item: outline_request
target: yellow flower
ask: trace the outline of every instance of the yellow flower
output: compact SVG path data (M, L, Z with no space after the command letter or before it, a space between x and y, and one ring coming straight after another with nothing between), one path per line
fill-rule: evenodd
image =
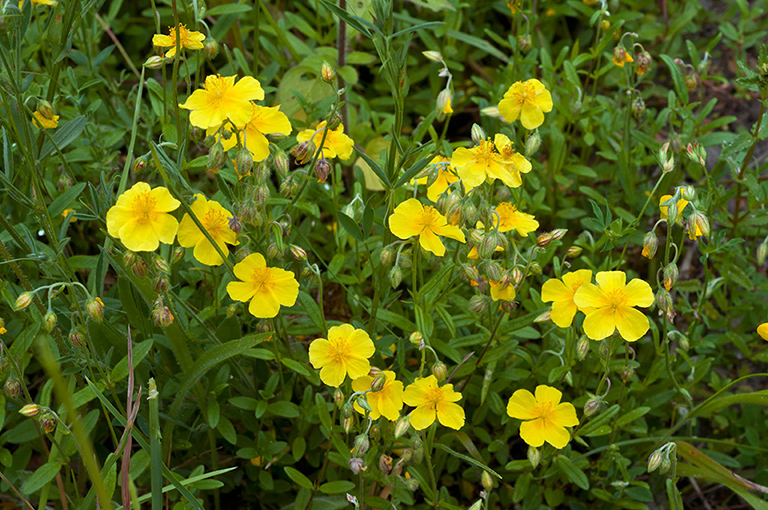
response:
M420 378L406 388L403 395L404 403L415 408L410 414L409 419L412 426L417 430L425 429L437 419L444 426L458 430L465 424L465 413L462 407L455 403L462 399L461 393L454 391L452 383L439 387L435 376L431 375L425 378Z
M648 307L654 303L654 296L649 284L643 280L635 279L626 284L626 274L622 271L597 272L596 279L598 286L586 281L574 295L574 302L580 309L593 308L587 314L583 324L584 330L588 337L594 340L600 340L609 336L617 329L622 337L628 341L635 341L642 337L649 329L649 319L633 306Z
M322 121L313 129L307 129L300 132L297 136L297 142L301 143L311 139L312 143L319 149L325 130L326 132L325 141L322 147L321 157L328 158L338 157L343 160L349 159L353 153L354 141L343 132L343 126L341 123L335 130L326 130L326 121Z
M768 323L764 323L760 325L759 325L757 329L757 333L765 340L768 340Z
M190 124L205 129L221 125L224 120L228 119L233 122L235 126L245 126L251 119L253 115L252 100L260 100L264 98L264 92L257 80L249 76L245 76L235 83L235 76L224 77L210 75L206 77L204 88L193 92L185 103L178 105L182 108L190 110Z
M389 218L389 228L394 235L401 239L407 239L413 236L418 236L421 247L439 256L443 256L445 252L445 247L438 236L442 235L462 242L466 242L464 234L459 228L448 224L446 218L437 211L434 207L422 205L418 200L412 198L400 204Z
M550 93L538 79L530 79L525 82L516 82L508 89L498 106L499 112L507 122L514 122L519 116L523 126L527 129L531 130L540 126L544 120L544 113L552 110L553 105Z
M375 420L382 416L391 421L395 421L399 418L401 410L403 406L403 383L395 380L395 373L391 371L382 371L386 378L384 385L380 391L371 391L366 394L366 399L372 410L370 417ZM370 390L374 378L370 374L354 379L352 383L352 389L355 391L365 391ZM355 402L354 407L359 413L364 413L363 409Z
M112 236L118 238L129 251L153 251L158 248L160 242L167 244L173 243L178 227L178 221L169 213L180 207L180 202L172 197L166 187L157 187L152 190L146 182L138 182L130 189L121 194L114 206L109 209L106 218L108 233Z
M662 206L661 204L674 197L671 195L663 195L660 199L659 203L660 205L660 219L668 219L668 206ZM680 198L677 202L678 213L675 222L680 222L683 217L683 211L689 203L686 199Z
M245 126L237 126L244 131L240 133L240 138L252 155L255 162L263 161L270 155L269 142L264 135L277 133L288 135L291 131L291 124L286 115L279 110L279 105L275 107L264 107L252 103L252 116ZM234 134L228 139L217 136L226 152L237 144L237 136ZM216 135L220 126L213 126L207 129L207 135Z
M298 295L299 285L292 272L273 267L267 267L264 257L259 252L248 256L242 261L234 266L235 275L240 281L230 282L227 286L227 292L232 299L243 302L250 301L249 310L251 314L258 318L272 318L278 314L280 306L294 306Z
M73 213L69 221L71 223L77 222L76 213L73 209L64 209L66 210L62 211L61 215L63 218L67 218L67 217L71 211Z
M496 179L501 179L505 185L512 187L519 187L522 183L520 173L528 173L532 168L531 163L513 149L513 144L508 137L502 134L496 134L494 141L488 140L481 141L478 145L470 149L461 147L455 150L451 159L451 165L456 171L468 190L478 186L487 180L492 181Z
M539 385L535 390L535 396L527 390L518 390L510 397L507 407L507 414L512 418L524 420L520 427L520 436L529 446L538 447L543 445L545 441L558 449L564 448L570 440L570 434L565 427L573 427L579 423L574 406L570 403L561 402L562 394L559 390L545 385Z
M52 129L57 127L60 116L56 115L53 115L52 118L48 118L43 115L38 111L33 111L33 122L36 127L43 129Z
M613 63L618 66L623 68L625 63L630 63L634 62L632 55L628 52L621 46L617 46L614 50Z
M234 245L239 244L236 233L229 228L229 222L228 218L233 216L231 212L225 209L217 201L209 201L201 194L196 194L196 200L191 206L192 211L222 251L228 253L227 244ZM222 264L223 260L210 242L194 222L189 214L185 214L180 223L178 233L178 240L180 245L187 248L194 247L194 257L203 264L211 266L217 266Z
M530 232L534 231L539 227L539 223L535 219L533 215L520 212L515 206L507 202L502 202L494 209L499 218L498 232L507 232L514 229L522 236L527 236Z
M7 331L6 327L5 329L5 324L4 319L0 318L0 335L5 334Z
M32 5L40 5L53 6L57 5L57 1L55 0L31 0ZM20 10L23 6L24 0L19 0L18 6Z
M451 184L457 182L459 179L451 169L449 159L442 156L436 156L430 161L429 166L437 166L437 176L434 181L427 189L427 196L430 201L437 202L439 196L447 190L450 195L449 188ZM430 178L424 177L414 181L418 185L426 184Z
M320 369L320 378L326 384L333 387L340 386L348 374L353 380L367 375L371 368L368 360L375 352L374 345L367 332L361 329L357 329L348 323L329 328L327 339L321 338L316 339L309 345L309 361L315 369Z
M497 282L490 280L490 292L493 302L500 300L509 301L514 301L516 294L514 285L510 284L505 287L502 287L502 282Z
M553 302L552 306L551 315L552 321L559 327L565 328L570 326L577 311L578 307L574 300L574 296L578 290L583 284L591 282L592 276L592 271L588 270L578 270L578 271L567 273L562 276L562 281L556 278L552 278L545 282L542 287L541 299L545 302ZM581 310L586 313L592 310L588 309Z
M179 24L178 29L179 47L194 50L203 49L203 42L205 39L205 35L199 32L187 30L186 25ZM173 27L169 27L169 35L164 35L158 34L154 35L152 41L154 46L161 47L171 47L165 54L166 59L174 57L176 53L177 33L177 29Z

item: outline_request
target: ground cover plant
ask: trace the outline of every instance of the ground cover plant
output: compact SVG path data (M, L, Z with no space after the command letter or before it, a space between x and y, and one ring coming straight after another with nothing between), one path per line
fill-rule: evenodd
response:
M765 106L768 95L768 13L763 2L580 1L340 0L246 2L79 0L6 1L0 17L0 202L0 291L0 499L6 508L266 508L270 509L405 508L537 509L768 508L767 383L768 313Z

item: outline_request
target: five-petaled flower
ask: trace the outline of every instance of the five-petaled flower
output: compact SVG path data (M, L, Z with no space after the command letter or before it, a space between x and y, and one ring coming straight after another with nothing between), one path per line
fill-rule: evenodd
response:
M513 144L508 137L502 134L497 134L493 141L489 139L481 141L478 145L470 149L462 147L455 150L451 159L451 164L468 190L477 187L487 180L492 181L499 178L506 185L512 187L518 187L522 185L521 173L528 173L532 167L530 162L522 155L513 149Z
M369 414L370 418L375 420L382 416L391 421L395 421L399 418L401 410L403 406L403 383L399 381L395 380L395 373L391 371L382 371L386 379L382 388L378 391L371 391L366 394L366 399L372 410ZM368 375L354 379L352 383L352 390L363 392L370 390L374 377ZM355 401L354 407L359 413L364 413L364 411Z
M167 188L163 187L157 187L152 190L146 182L138 182L130 189L126 191L118 197L116 204L108 210L106 217L107 229L110 235L119 239L128 250L135 251L153 251L158 248L160 242L167 244L172 244L176 235L179 223L170 213L180 206L180 202L172 197Z
M252 115L248 123L243 126L236 126L241 130L239 134L240 140L251 153L255 162L264 161L270 154L269 143L265 135L277 133L287 135L291 133L291 123L285 114L279 110L279 105L275 107L264 107L252 103ZM227 139L218 136L226 152L237 144L238 136L234 134ZM216 135L219 126L213 126L207 130L207 135Z
M514 301L516 295L515 286L509 282L505 287L503 282L496 282L492 280L489 280L491 297L494 302L499 300L510 301Z
M507 414L512 418L524 420L520 427L520 436L529 446L540 447L546 442L558 449L565 447L570 439L570 434L565 427L573 427L579 423L574 406L570 403L561 402L562 394L559 390L545 385L539 385L535 390L535 397L530 391L523 389L518 390L510 397L507 407Z
M227 244L234 245L239 244L236 233L229 228L229 218L234 215L225 209L216 201L207 201L203 195L197 193L196 200L191 206L191 210L224 254L228 253ZM211 266L217 266L222 264L223 260L212 244L198 227L189 214L185 214L180 223L178 233L179 244L183 247L194 247L193 255L200 263Z
M415 407L409 418L411 425L417 430L424 429L433 423L436 419L444 426L458 430L465 424L465 413L462 407L455 403L463 398L461 393L454 391L452 383L440 387L434 374L424 378L418 379L404 390L403 399L406 405Z
M234 266L234 274L240 281L230 282L227 286L227 292L232 299L243 302L250 301L249 308L250 313L258 318L272 318L278 314L280 306L294 306L298 295L299 285L293 273L280 268L268 267L264 258L259 252L250 255Z
M498 224L497 228L499 232L507 232L512 230L516 230L518 234L525 237L531 232L536 230L540 225L533 215L527 214L520 211L513 204L506 202L502 202L494 209L498 217ZM496 219L495 215L491 216Z
M316 339L309 345L309 361L315 369L320 369L320 378L326 384L333 387L340 386L348 374L353 380L367 375L371 368L368 360L375 352L374 344L365 330L355 328L349 324L344 324L332 327L328 331L328 339L320 338Z
M36 127L43 129L52 129L58 127L58 119L61 117L57 115L53 115L49 118L39 111L33 111L33 122Z
M519 117L523 126L527 129L531 130L540 126L544 120L544 113L552 110L553 105L551 95L544 85L538 79L530 79L525 82L516 82L509 88L498 105L499 111L506 121L511 123Z
M418 236L421 247L439 256L443 256L445 252L445 247L438 236L442 235L462 242L466 242L464 234L457 226L449 225L445 217L438 212L434 207L422 205L417 199L411 198L400 204L389 218L389 226L392 233L400 239L407 239L413 236Z
M236 126L244 126L253 118L253 109L251 101L264 99L264 92L257 80L249 76L245 76L235 83L235 76L222 77L218 75L208 75L205 81L204 87L193 92L184 104L179 104L180 107L191 111L190 116L190 124L205 129L220 126L227 118Z
M577 311L578 307L574 301L574 297L579 288L584 284L591 282L592 276L592 271L588 270L579 270L567 273L562 276L562 280L554 278L547 280L542 287L541 299L545 302L552 302L551 319L559 327L565 328L570 326ZM588 308L581 311L585 313L592 311Z
M176 53L177 36L179 47L194 50L203 49L203 42L206 36L200 32L188 30L185 24L179 24L178 29L173 27L169 27L169 35L155 34L152 40L154 46L164 48L168 47L170 48L165 54L166 59L174 57Z
M642 337L648 330L650 326L648 318L633 306L648 307L654 303L654 296L649 284L643 280L635 279L626 284L626 274L622 271L606 271L597 273L595 277L598 285L586 282L578 289L574 296L574 302L580 309L591 308L587 314L583 324L584 331L588 337L594 340L600 340L612 335L617 328L621 337L628 341L635 341Z
M326 128L326 121L322 121L313 129L307 129L298 133L297 138L297 143L302 143L311 139L312 143L320 150L320 145L325 132L325 140L322 146L322 151L320 156L327 159L337 157L343 160L349 159L353 153L354 141L344 133L342 123L335 129L330 130Z

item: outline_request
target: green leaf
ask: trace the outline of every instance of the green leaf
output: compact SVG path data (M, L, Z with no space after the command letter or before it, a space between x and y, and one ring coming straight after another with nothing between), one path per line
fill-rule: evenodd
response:
M589 482L587 476L582 470L575 466L570 459L562 455L557 455L556 460L561 469L571 481L584 490L589 490Z
M320 333L325 334L327 331L323 313L316 301L307 293L303 291L299 291L298 299L306 314L317 328Z
M154 340L150 338L138 344L133 347L133 366L135 369L138 365L145 357L154 343ZM111 373L109 381L113 383L120 381L128 376L128 356L126 355L116 364Z
M509 57L485 40L453 29L450 29L445 32L447 37L466 43L479 49L497 58L505 63L509 63Z
M639 407L632 410L617 419L616 426L621 427L630 423L638 419L650 411L651 407Z
M54 134L50 137L57 147L48 139L43 145L39 158L41 160L51 154L57 148L62 149L78 138L84 129L87 122L87 115L81 115L68 122L57 127Z
M677 96L681 99L683 105L687 105L689 101L689 96L687 87L685 85L685 80L679 65L675 63L673 58L667 55L663 54L659 56L665 63L669 69Z
M439 449L440 449L477 467L502 480L502 476L492 469L482 463L471 457L459 453L444 445L439 443L435 443L434 446Z
M331 494L344 493L352 491L355 487L354 483L350 481L340 481L342 480L325 483L318 488L322 493Z
M85 188L87 184L85 183L78 183L62 193L49 205L49 213L51 217L56 217L62 214L62 213L80 194Z
M344 213L339 211L337 214L338 222L344 229L348 234L358 241L364 242L364 239L362 231L360 227L354 220Z
M214 16L228 14L240 14L249 12L254 8L250 5L241 4L233 3L228 4L224 4L215 6L211 8L206 11L206 16Z
M31 494L39 490L44 486L52 481L61 468L62 464L58 462L48 462L37 469L22 485L21 492L25 494Z
M328 404L320 393L315 393L315 408L317 409L319 418L321 423L326 429L329 433L332 429L333 424L332 419L327 407Z
M295 404L291 402L283 401L279 401L271 404L266 409L273 415L288 418L298 418L301 414L300 408Z
M292 467L286 466L284 470L286 474L289 478L301 487L308 489L313 489L313 484L304 474Z

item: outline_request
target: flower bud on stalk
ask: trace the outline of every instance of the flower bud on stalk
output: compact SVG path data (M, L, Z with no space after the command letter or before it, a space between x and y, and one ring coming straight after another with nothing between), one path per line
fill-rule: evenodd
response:
M460 219L459 221L461 224L472 225L476 224L478 217L478 211L476 207L473 203L469 202L460 207Z
M329 162L323 158L317 161L314 167L314 170L318 179L318 182L325 183L331 171L331 166Z
M378 466L379 466L380 471L388 475L392 469L392 458L386 454L382 454L380 457Z
M55 431L56 425L56 418L50 410L45 410L40 416L40 423L43 430L47 435Z
M17 378L13 377L9 377L5 382L4 389L7 394L10 398L17 398L21 392L21 383Z
M433 62L440 63L444 60L441 54L437 51L423 51L422 54L429 60Z
M471 136L472 140L475 145L479 145L486 137L484 130L477 124L473 124L471 128Z
M694 240L700 236L709 236L710 232L710 225L707 217L701 211L696 211L689 216L687 223L689 239Z
M243 148L238 152L235 163L236 170L239 178L243 178L250 175L254 165L254 161L251 152L247 148Z
M519 49L523 52L527 53L531 48L532 44L531 38L529 34L524 34L519 36L517 41Z
M169 263L161 256L157 255L153 257L153 264L158 272L165 275L170 274L171 269Z
M550 244L553 239L553 237L551 233L541 233L537 238L536 245L541 248L547 247Z
M213 60L218 54L219 46L217 40L210 38L206 38L203 43L203 49L206 55L209 60Z
M487 311L489 305L487 300L485 296L481 295L474 295L469 301L468 308L470 312L479 315L481 315Z
M369 447L369 442L368 438L366 434L360 434L355 439L353 448L352 455L356 457L361 457L368 451Z
M493 480L490 475L487 471L483 470L481 474L481 484L486 491L491 491L493 488Z
M21 408L18 412L24 416L30 418L34 417L40 414L42 410L41 406L34 404L27 404Z
M621 373L621 377L623 382L626 383L633 377L635 372L634 368L633 368L629 366L624 366Z
M575 258L579 256L582 252L582 248L578 246L572 246L567 249L565 256L568 258Z
M419 483L417 479L413 478L410 478L405 481L406 488L411 491L414 492L418 489L419 485Z
M646 73L649 69L652 62L652 58L650 54L646 51L642 51L636 56L636 61L637 75L642 75Z
M500 282L505 276L502 268L499 264L495 263L487 264L485 269L487 276L491 281L496 282Z
M680 189L680 194L681 198L689 202L693 201L696 196L696 192L694 186L681 186ZM690 143L689 146L690 148Z
M423 336L421 332L417 331L414 331L409 337L409 341L412 345L416 346L420 346L422 344L423 340Z
M759 245L756 251L756 258L757 264L761 266L765 261L768 254L768 239Z
M50 311L45 314L44 319L44 326L47 332L52 332L55 327L57 322L57 318L54 312Z
M637 120L641 120L644 115L646 110L646 106L642 96L636 95L631 105L631 113L633 117Z
M97 322L102 322L103 318L103 311L104 305L100 298L96 297L87 301L85 306L86 312L91 319Z
M342 408L344 404L344 394L342 390L338 388L334 391L333 395L333 399L334 403L338 409Z
M283 151L278 149L274 156L274 166L278 175L281 179L285 179L287 176L290 169L290 163L288 158Z
M382 249L380 256L380 261L382 265L387 266L393 262L395 252L394 248L390 246L387 246Z
M138 175L144 171L147 165L147 161L148 159L146 155L144 155L137 158L134 162L133 167L133 171L134 175Z
M352 457L349 461L349 466L354 474L359 474L361 470L365 470L364 462L363 459L356 457Z
M304 164L308 159L312 157L316 149L315 144L309 141L302 142L292 149L291 153L299 164Z
M217 142L210 148L207 160L207 165L208 169L219 169L225 164L226 160L226 153L221 142Z
M371 391L376 392L381 391L384 387L386 383L386 375L383 373L378 373L373 379L371 385Z
M540 264L539 264L535 262L529 266L528 271L528 275L538 275L542 274L542 270Z
M392 288L395 289L399 286L402 280L403 274L401 270L398 265L393 266L388 275Z
M442 361L438 361L432 366L431 371L433 375L434 375L438 382L441 382L445 380L447 376L447 366Z
M589 417L595 414L600 408L602 403L600 397L592 397L585 404L583 409L583 413L585 417Z
M535 154L541 146L542 140L538 130L535 130L527 139L525 143L525 154L526 158L529 158Z
M539 450L535 447L529 446L527 453L527 457L531 465L534 469L539 465L541 456Z
M169 309L160 302L158 306L154 309L152 313L153 319L155 323L158 327L164 328L170 326L173 322L174 318Z
M336 72L327 62L323 62L321 69L321 78L327 83L331 84L334 80L336 76Z
M21 310L29 306L32 301L33 295L31 292L24 292L19 295L15 302L14 309L15 311Z
M73 183L70 177L66 175L62 175L57 182L57 187L62 193L72 187Z
M655 296L655 303L659 310L659 314L665 314L669 322L673 321L675 314L671 297L668 291L664 288L660 288L657 292Z
M679 273L678 266L674 263L670 263L664 268L663 273L663 279L664 287L669 291L674 286L678 279Z
M72 328L68 336L69 342L74 346L78 348L83 348L85 345L85 333L80 326L75 326L77 327Z
M142 279L146 277L148 273L148 266L146 262L141 258L137 258L135 262L131 267L131 269L135 276Z
M478 248L478 254L480 258L485 259L490 259L496 248L500 245L503 235L496 231L493 231L486 234L483 239Z
M549 311L544 312L534 319L534 322L537 323L547 322L551 321L551 310L547 310Z
M577 342L576 347L576 351L578 360L580 361L584 359L588 353L590 345L588 337L586 335L582 335Z
M453 95L449 89L443 89L438 95L436 102L436 110L438 115L444 115L451 112L447 111L451 106Z
M408 432L410 425L410 420L408 416L402 416L396 421L394 429L394 435L395 439L399 438Z
M166 64L167 60L163 56L153 55L146 60L143 65L144 67L155 70L162 68Z
M167 292L169 285L169 280L167 276L157 274L153 279L153 289L155 293L160 294Z
M661 146L659 153L659 163L662 168L662 173L667 173L673 170L675 162L674 157L674 147L672 147L672 153L670 153L670 142L667 142ZM673 142L678 139L674 138L672 140ZM679 144L679 140L677 143Z
M663 458L660 448L651 454L648 459L648 466L647 470L649 473L652 472L661 466Z
M643 239L643 243L642 256L643 256L649 259L653 258L657 252L658 246L658 239L655 232L651 231L646 233Z
M226 317L229 318L236 316L239 312L240 308L238 304L232 304L227 307L226 312Z

